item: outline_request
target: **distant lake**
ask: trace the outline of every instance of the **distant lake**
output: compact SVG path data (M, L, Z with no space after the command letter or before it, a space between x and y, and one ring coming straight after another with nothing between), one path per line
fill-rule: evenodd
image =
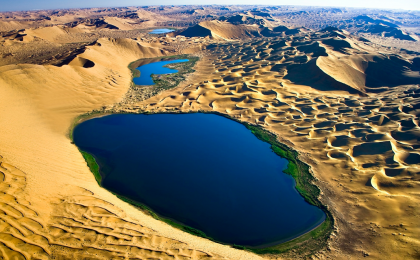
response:
M135 68L140 71L140 77L133 78L133 82L137 85L154 85L154 83L151 77L151 74L169 74L178 72L178 70L162 67L168 64L184 62L190 61L187 59L177 59L179 60L163 61L155 62L140 66L141 67Z
M176 30L171 29L167 29L164 28L160 29L155 29L148 33L151 34L160 34L167 33L175 31Z
M309 231L324 221L325 215L322 210L307 203L295 189L295 182L292 177L282 172L286 168L288 161L278 156L270 149L270 145L257 139L244 125L218 115L196 113L198 114L156 114L152 115L134 114L120 114L106 116L85 121L74 129L74 142L80 149L93 155L100 166L103 187L111 191L146 205L158 214L202 231L216 240L227 243L257 247L276 244L289 240Z

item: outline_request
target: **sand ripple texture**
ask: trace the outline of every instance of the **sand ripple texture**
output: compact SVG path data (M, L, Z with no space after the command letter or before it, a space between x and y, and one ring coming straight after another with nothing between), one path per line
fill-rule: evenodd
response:
M196 65L196 72L178 87L141 102L121 102L131 85L131 73L127 66L136 59L170 55L169 51L134 39L101 39L89 46L68 64L61 66L24 64L0 66L0 154L2 158L0 170L0 255L5 259L261 259L257 255L208 241L180 231L145 214L98 186L79 151L66 135L76 116L90 111L109 108L123 112L203 111L224 113L239 120L257 124L278 135L279 140L299 151L302 159L310 165L322 192L321 199L334 214L336 226L328 247L317 254L315 258L356 259L368 256L373 259L416 259L420 258L419 191L420 130L418 116L420 108L419 68L414 67L410 54L375 49L339 30L313 33L298 33L279 38L224 42L215 42L207 46L207 54ZM187 39L178 46L194 45ZM187 49L193 52L202 48L198 46Z
M169 93L163 93L135 106L127 107L127 111L138 109L154 111L180 111L184 112L203 111L224 113L239 120L260 125L278 135L281 141L299 151L303 160L310 164L322 192L322 199L336 216L336 229L331 242L330 253L338 258L370 256L379 259L386 255L394 259L415 259L419 257L420 235L419 207L420 169L420 136L419 119L420 107L419 68L412 65L412 57L404 53L395 54L384 50L376 50L342 31L327 31L303 35L296 35L283 38L224 43L208 46L209 55L206 61L201 63L202 76L197 75L191 82Z
M159 236L156 231L120 217L122 211L108 202L98 198L91 192L76 186L72 188L80 194L61 198L53 203L53 213L48 221L44 221L32 207L30 202L25 199L24 192L26 185L26 174L0 159L0 188L2 192L0 207L0 251L4 259L49 259L53 258L66 259L224 259L202 251L191 249L183 242Z

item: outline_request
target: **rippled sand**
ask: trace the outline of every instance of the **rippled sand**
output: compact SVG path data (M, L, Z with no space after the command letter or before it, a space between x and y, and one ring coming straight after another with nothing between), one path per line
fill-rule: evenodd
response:
M136 59L170 55L161 43L152 44L139 40L102 38L65 66L20 64L0 66L0 153L1 157L0 178L2 196L0 207L0 253L10 259L223 259L256 259L260 256L211 242L177 230L144 214L98 186L80 153L68 137L68 131L77 116L90 111L113 108L119 112L160 111L203 111L224 113L239 120L257 124L278 135L280 141L299 151L302 159L310 165L322 192L321 199L334 214L336 227L328 247L317 254L317 258L356 259L368 254L370 258L381 259L386 255L391 259L416 259L419 255L419 164L420 160L419 139L420 80L418 69L412 66L410 56L377 50L342 32L329 31L320 33L304 33L278 38L240 42L215 42L207 47L191 76L176 89L164 92L143 102L120 104L131 83L131 73L127 66ZM173 42L168 40L168 44L177 45L178 52L197 52L209 42L203 39L187 48L179 48L186 42Z

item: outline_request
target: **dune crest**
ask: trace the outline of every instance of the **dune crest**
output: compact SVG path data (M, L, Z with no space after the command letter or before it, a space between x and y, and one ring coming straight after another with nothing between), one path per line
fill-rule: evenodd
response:
M156 48L142 46L139 42L127 39L100 39L97 45L87 47L85 51L77 56L67 65L61 67L36 65L13 65L0 67L0 81L4 89L22 92L18 96L24 96L40 110L42 114L47 114L54 128L63 133L67 131L68 125L63 123L75 117L82 112L87 112L101 107L107 104L118 102L127 90L130 83L130 72L127 65L131 59L161 56L166 52ZM72 96L79 103L76 110L73 101L66 101ZM20 75L19 81L15 82L16 74ZM97 86L98 82L103 82L99 90ZM42 93L36 86L41 85ZM115 57L110 61L109 56Z

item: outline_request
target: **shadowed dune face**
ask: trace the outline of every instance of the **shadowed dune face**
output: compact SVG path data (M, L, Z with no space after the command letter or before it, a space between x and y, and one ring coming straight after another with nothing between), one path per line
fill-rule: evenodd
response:
M366 51L367 47L349 36L345 36L343 32L337 31L337 37L329 31L322 34L318 33L313 34L320 38L315 41L305 40L294 36L270 40L264 43L260 48L264 48L264 51L258 50L257 44L239 49L245 54L235 55L245 67L243 71L248 73L234 76L231 72L223 81L232 81L232 77L238 77L250 75L252 70L246 68L245 63L261 60L266 62L265 66L274 72L278 72L286 80L295 85L304 85L322 91L344 91L351 94L365 95L370 92L376 93L385 91L399 85L420 84L420 76L414 65L400 56L390 55L385 55L377 53L371 54ZM214 28L222 28L219 22L206 22L209 28L211 23ZM224 32L232 31L225 28ZM239 35L242 31L236 30ZM234 37L224 35L228 38ZM189 28L186 32L193 28Z
M179 34L180 35L188 37L201 37L212 36L212 32L208 29L200 25L196 25L192 27L191 27Z
M278 26L271 29L266 27L260 31L260 33L262 36L269 37L284 36L298 34L301 32L304 32L303 28L299 28L289 29L288 27L284 26Z
M392 147L390 142L386 142L373 142L363 143L359 145L353 147L352 157L356 157L366 155L373 155L386 153L392 151Z
M330 47L335 51L343 53L346 53L346 49L351 47L350 43L346 41L339 38L339 39L334 38L330 38L330 39L323 40L322 43Z
M398 159L402 161L406 164L409 165L416 164L420 164L420 154L416 153L400 153L402 154L398 156Z
M95 66L95 63L92 61L84 58L78 57L77 56L74 60L69 63L69 65L74 66L79 66L85 68L91 68Z
M402 57L391 56L387 57L375 56L371 62L369 62L366 71L366 86L372 88L376 88L384 86L395 87L393 86L416 84L420 84L420 76L418 72L413 72L409 69L413 66L407 61L400 58Z
M317 90L326 91L342 90L350 93L351 94L362 94L362 92L355 89L350 86L339 81L324 72L318 65L318 60L315 59L301 65L296 63L287 67L288 74L283 78L289 80L293 83L299 85L304 85L309 86Z
M205 21L201 22L198 24L188 28L180 33L175 33L172 35L182 35L188 37L204 37L209 36L215 39L230 40L247 39L265 36L269 37L276 36L297 34L302 30L298 29L289 29L285 27L287 29L281 30L282 26L271 29L271 21L274 22L275 20L265 15L260 17L250 14L238 14L238 15L227 17L222 16L215 20Z

